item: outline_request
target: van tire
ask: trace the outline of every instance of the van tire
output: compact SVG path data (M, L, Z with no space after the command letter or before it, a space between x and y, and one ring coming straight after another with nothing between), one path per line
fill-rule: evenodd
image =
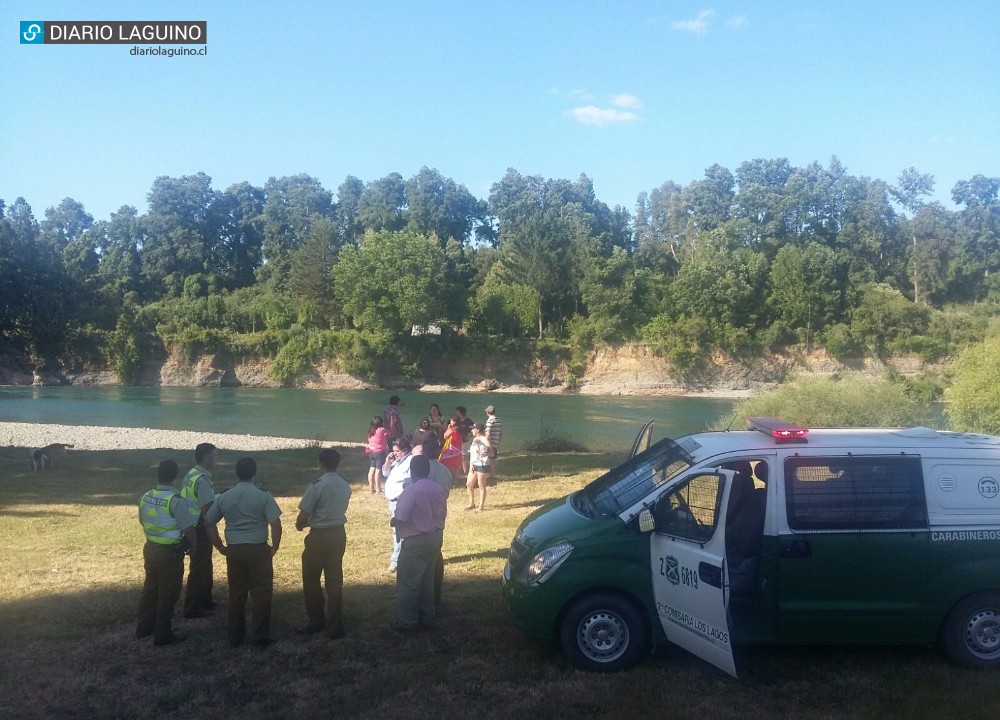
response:
M627 669L637 662L647 642L646 626L640 613L633 602L622 595L606 592L589 595L575 601L562 616L560 637L563 652L577 668L599 672L613 672Z
M972 668L1000 666L1000 592L992 591L985 591L973 594L958 602L947 615L942 631L942 643L949 656L959 665Z

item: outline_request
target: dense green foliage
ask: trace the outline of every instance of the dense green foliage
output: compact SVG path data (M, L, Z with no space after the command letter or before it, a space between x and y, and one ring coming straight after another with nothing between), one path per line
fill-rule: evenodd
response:
M955 430L979 432L1000 435L1000 336L989 340L966 347L958 357L953 369L954 376L952 385L948 390L947 396L950 401L946 411Z
M908 168L894 184L848 174L838 160L797 168L782 159L744 161L734 172L716 165L685 187L669 181L638 198L634 213L599 201L590 178L546 179L508 170L483 200L427 167L408 180L396 173L368 183L348 176L333 193L308 174L271 178L260 188L245 182L217 191L206 174L154 179L145 213L127 205L98 222L70 197L46 211L40 223L23 197L0 205L0 353L25 358L34 367L105 364L131 383L144 362L175 346L188 353L207 351L272 357L274 377L287 381L310 362L334 355L352 372L371 377L387 370L413 375L440 350L466 355L486 338L551 339L572 346L576 363L599 343L647 342L684 373L715 351L751 358L767 347L824 347L838 357L913 351L928 359L939 359L987 336L1000 296L1000 179L979 175L954 185L955 211L927 201L934 179ZM440 327L450 339L411 338L411 328Z
M775 417L807 427L908 427L930 424L926 403L920 402L913 392L902 383L886 380L800 378L785 384L773 391L739 402L728 417L718 425L718 429L744 429L748 417Z

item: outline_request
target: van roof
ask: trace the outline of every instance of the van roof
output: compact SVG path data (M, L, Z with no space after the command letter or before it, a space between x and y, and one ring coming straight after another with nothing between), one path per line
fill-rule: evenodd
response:
M797 453L812 454L809 450L832 449L875 453L886 452L971 449L990 450L1000 450L1000 437L979 434L938 431L924 427L906 428L826 428L810 429L805 443L785 444L762 432L752 430L703 432L685 436L677 440L678 444L694 456L703 457L732 452L753 451L764 452L784 448Z

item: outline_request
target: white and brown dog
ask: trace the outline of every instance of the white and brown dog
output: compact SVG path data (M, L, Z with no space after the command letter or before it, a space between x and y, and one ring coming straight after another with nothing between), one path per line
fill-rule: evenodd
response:
M53 468L60 464L64 458L67 449L75 446L71 444L57 443L53 443L41 448L36 448L29 450L29 457L31 461L33 471L45 470L46 466Z

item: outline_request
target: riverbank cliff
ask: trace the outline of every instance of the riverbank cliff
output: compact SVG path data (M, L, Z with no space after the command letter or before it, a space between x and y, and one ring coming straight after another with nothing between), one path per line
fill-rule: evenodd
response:
M347 374L336 360L325 360L301 370L290 383L281 383L268 375L269 359L237 357L222 353L202 355L190 358L179 352L171 352L162 360L146 363L139 374L138 385L190 387L247 387L362 390L388 388L434 391L464 391L550 393L574 392L597 395L679 395L713 397L745 397L770 389L794 376L812 375L825 377L850 374L882 378L888 371L910 377L938 373L940 368L925 365L917 355L897 356L885 361L873 358L839 360L824 352L767 353L749 361L718 355L708 359L691 372L680 373L642 344L596 349L583 363L571 368L566 360L555 355L523 357L504 355L480 363L461 358L439 360L421 376L409 377L387 374L370 381ZM0 385L119 385L119 380L110 369L30 370L9 358L0 358Z

